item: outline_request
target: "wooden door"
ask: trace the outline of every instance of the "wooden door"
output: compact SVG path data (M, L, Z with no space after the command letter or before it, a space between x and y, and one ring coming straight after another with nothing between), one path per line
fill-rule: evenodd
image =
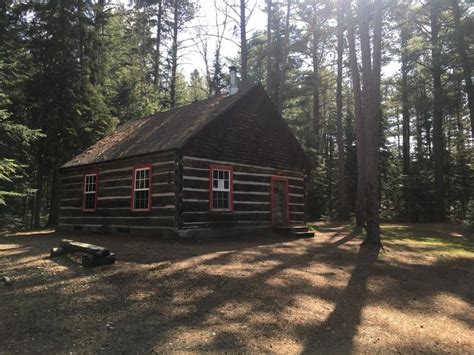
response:
M281 177L273 176L271 180L271 210L272 224L277 225L289 225L289 217L288 194L288 179Z

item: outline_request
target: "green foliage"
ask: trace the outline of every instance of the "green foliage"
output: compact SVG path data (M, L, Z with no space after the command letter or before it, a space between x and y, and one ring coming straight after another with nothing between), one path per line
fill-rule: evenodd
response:
M42 222L48 207L53 205L53 172L66 161L112 130L119 123L218 94L227 86L227 75L222 71L226 64L239 65L239 55L223 60L224 53L214 53L206 80L195 69L187 79L184 75L182 57L189 49L185 36L190 19L197 15L198 2L187 0L164 0L160 36L157 31L158 17L158 0L141 0L127 6L99 1L45 1L24 3L9 0L0 3L0 191L1 217L19 223ZM256 30L248 38L248 77L250 81L266 83L269 77L271 86L267 90L308 155L307 197L308 215L312 218L333 218L338 201L337 185L344 178L350 210L354 211L357 183L357 141L355 136L354 101L349 63L344 62L343 93L343 132L346 167L342 177L337 172L335 62L336 33L334 8L332 2L292 2L286 39L286 2L273 2L271 30L272 42L268 43L266 31ZM379 168L380 172L381 215L384 220L429 221L433 219L436 196L434 182L433 147L433 106L430 31L430 5L411 1L387 2L384 20L384 63L396 69L384 74L382 85L383 109L380 136ZM455 31L450 2L445 1L440 14L440 32L442 76L443 140L445 147L444 177L446 188L446 208L448 216L454 220L463 220L470 229L473 225L474 153L469 136L469 117L461 57L455 44ZM410 121L410 172L404 176L402 154L402 79L394 64L401 60L401 53L407 56L408 82L407 92ZM469 25L467 7L460 3L463 32ZM315 92L319 95L319 109L313 108ZM316 133L315 112L319 112L320 128ZM320 72L318 82L314 72L314 63ZM400 40L402 32L408 37L405 43ZM272 66L267 69L267 58Z
M466 229L467 229L474 232L474 201L470 201L468 206L467 209L467 213L463 223Z
M201 100L207 98L207 94L208 90L207 87L206 82L202 76L200 75L198 70L194 70L191 74L190 77L190 81L188 91L188 101L192 101Z

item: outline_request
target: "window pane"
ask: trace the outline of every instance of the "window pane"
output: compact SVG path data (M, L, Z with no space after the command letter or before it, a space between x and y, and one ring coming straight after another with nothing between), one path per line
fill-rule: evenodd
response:
M223 192L222 200L223 202L223 208L228 209L230 208L229 201L229 192Z
M140 191L135 191L134 208L135 209L148 209L149 207L149 201L148 199L149 195L149 191L147 190L138 190Z
M95 192L96 190L96 175L86 175L85 180L84 192Z
M84 198L85 198L84 208L87 209L94 209L95 207L95 193L88 193L90 194L85 194Z

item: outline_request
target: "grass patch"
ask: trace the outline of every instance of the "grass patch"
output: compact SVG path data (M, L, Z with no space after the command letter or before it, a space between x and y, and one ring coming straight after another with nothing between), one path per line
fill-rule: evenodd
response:
M466 236L454 232L450 233L439 230L431 230L424 225L419 226L419 227L411 225L388 225L382 227L382 240L391 244L397 244L397 241L405 241L416 244L413 246L420 248L420 251L432 251L466 255L474 257L474 243Z

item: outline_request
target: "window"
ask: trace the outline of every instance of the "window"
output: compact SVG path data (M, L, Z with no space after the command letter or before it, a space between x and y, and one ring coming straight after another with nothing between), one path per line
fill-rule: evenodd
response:
M216 165L211 165L210 170L210 211L233 211L233 171L232 167L228 166Z
M84 175L83 196L83 211L95 211L97 203L97 187L98 173L88 174Z
M151 208L151 164L134 167L133 174L132 204L132 211L149 211Z

